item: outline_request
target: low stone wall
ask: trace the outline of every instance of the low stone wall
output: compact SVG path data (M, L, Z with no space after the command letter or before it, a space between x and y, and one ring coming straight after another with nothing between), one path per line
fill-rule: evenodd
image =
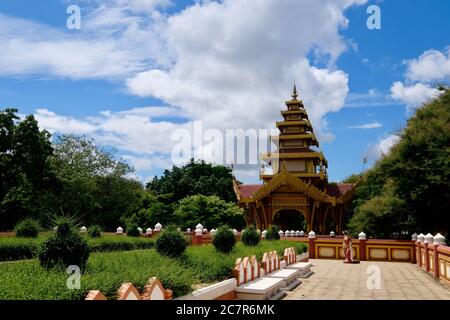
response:
M352 239L352 246L353 256L355 260L368 261L385 261L417 263L418 266L438 279L450 284L450 247L445 244L445 238L438 233L434 236L428 233L426 236L422 234L418 235L414 233L411 240L373 239L367 239L365 234L361 232L358 239ZM335 259L344 260L343 247L343 236L316 235L311 231L309 235L282 237L283 239L302 242L309 245L309 258L326 259Z
M370 261L385 261L408 262L415 263L415 258L414 251L415 245L414 241L410 240L371 239L352 239L352 246L353 256L355 260ZM309 245L309 258L326 259L344 259L343 246L343 237L318 236L313 238L304 237L282 237L282 239L302 242Z
M436 278L450 284L450 247L444 244L445 238L439 234L433 237L430 233L426 235L420 234L415 243L415 254L417 265L425 271L431 274Z

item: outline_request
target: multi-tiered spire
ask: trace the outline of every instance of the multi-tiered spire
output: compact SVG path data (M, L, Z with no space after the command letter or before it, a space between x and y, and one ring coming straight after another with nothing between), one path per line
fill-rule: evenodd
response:
M280 112L284 120L275 123L280 132L279 135L271 137L272 141L277 145L278 149L274 152L262 155L262 160L268 163L272 166L272 174L261 173L261 178L266 182L270 180L274 175L280 172L282 167L279 163L284 163L285 170L301 179L309 181L320 188L327 178L326 171L327 162L323 154L310 148L313 146L319 147L318 141L315 135L302 101L297 99L298 95L295 83L291 94L292 99L285 102L287 109Z

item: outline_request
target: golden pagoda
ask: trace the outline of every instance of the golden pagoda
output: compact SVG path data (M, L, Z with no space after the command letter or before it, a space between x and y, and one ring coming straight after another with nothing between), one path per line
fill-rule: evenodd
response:
M276 122L276 126L279 131L279 135L271 136L271 141L278 147L275 152L261 154L261 164L260 178L263 184L257 185L243 185L234 178L234 188L239 201L239 205L245 209L247 225L255 224L261 230L266 229L273 224L279 225L282 230L313 230L321 234L334 231L338 234L342 232L343 221L355 188L354 184L340 183L328 183L327 170L328 164L322 152L312 148L320 147L307 113L302 101L298 99L297 87L294 85L291 99L285 102L287 109L280 111L284 121Z

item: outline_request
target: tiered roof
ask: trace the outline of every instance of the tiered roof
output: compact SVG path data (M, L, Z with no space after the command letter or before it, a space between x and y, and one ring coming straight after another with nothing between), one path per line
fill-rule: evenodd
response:
M289 168L288 171L300 178L305 178L312 179L316 178L323 180L327 180L326 169L328 163L322 152L309 148L313 146L319 147L319 143L314 133L312 125L302 101L298 99L298 93L295 84L292 93L292 99L285 102L287 109L280 112L284 120L275 123L280 132L279 135L271 136L271 140L279 147L275 152L261 154L261 159L271 165L273 169L273 174L269 174L261 173L261 178L265 181L270 180L275 174L280 172L281 165L274 165L274 161L301 161L305 164L305 168ZM320 167L319 171L316 167Z
M335 204L345 202L354 191L354 184L336 183L328 184L326 169L328 163L322 152L312 149L311 146L319 146L307 113L302 101L298 99L297 87L293 86L292 99L285 102L287 110L280 111L284 121L276 122L276 126L280 131L279 135L270 137L276 143L279 148L274 152L262 154L261 159L273 167L272 173L268 174L261 172L260 176L265 184L256 184L246 185L235 183L234 187L240 201L252 201L263 196L268 193L279 184L285 184L287 180L293 189L309 194L318 200ZM299 170L300 166L304 170Z

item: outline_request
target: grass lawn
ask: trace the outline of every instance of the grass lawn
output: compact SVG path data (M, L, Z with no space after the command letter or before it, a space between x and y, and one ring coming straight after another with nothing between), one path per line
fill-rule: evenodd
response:
M217 252L212 245L194 246L189 247L184 257L176 260L161 256L153 249L116 252L98 253L91 254L86 271L81 278L81 290L69 290L66 286L67 275L64 270L47 271L40 267L37 260L6 262L0 263L0 300L11 299L25 299L29 300L40 299L83 299L88 291L92 289L99 289L109 298L114 298L118 289L123 282L131 282L141 291L150 276L157 276L166 288L172 289L175 297L183 295L193 291L192 286L196 284L216 282L231 277L231 272L235 259L247 255L256 254L260 259L264 251L275 250L281 255L285 247L294 246L300 253L305 245L300 243L281 240L272 242L262 241L257 247L245 247L242 243L238 243L233 251L228 256Z

